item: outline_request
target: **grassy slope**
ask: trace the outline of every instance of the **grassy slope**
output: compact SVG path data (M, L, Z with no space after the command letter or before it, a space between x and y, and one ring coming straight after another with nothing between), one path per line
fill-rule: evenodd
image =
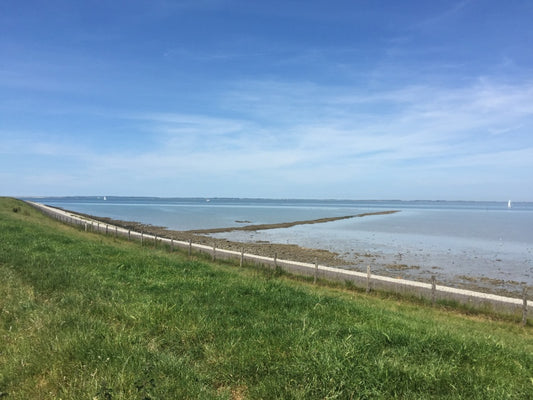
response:
M533 335L530 327L469 317L416 305L296 282L251 268L242 269L141 247L135 244L78 231L47 219L31 208L14 200L0 198L0 398L12 399L45 398L80 399L259 398L461 398L476 399L533 398Z

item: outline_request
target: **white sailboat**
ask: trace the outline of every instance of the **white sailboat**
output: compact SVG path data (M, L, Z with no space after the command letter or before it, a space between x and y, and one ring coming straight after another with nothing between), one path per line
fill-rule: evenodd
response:
M508 200L508 202L507 207L510 208L512 207L511 200Z
M106 195L105 197L104 195L103 200L106 201L107 199Z

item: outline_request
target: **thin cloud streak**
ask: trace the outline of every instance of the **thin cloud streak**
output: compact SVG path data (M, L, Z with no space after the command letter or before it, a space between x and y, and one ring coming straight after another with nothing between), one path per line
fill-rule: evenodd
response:
M237 180L260 187L275 179L281 191L294 187L304 192L316 187L317 195L336 196L330 191L333 183L342 186L369 185L370 177L387 185L418 175L429 188L432 175L443 178L450 169L471 169L500 170L533 168L533 141L528 134L533 114L533 85L500 85L484 81L463 89L415 86L366 94L358 92L357 88L322 87L318 85L302 85L270 82L239 83L239 92L232 90L215 101L225 101L225 109L247 110L234 118L157 111L137 114L123 113L119 118L130 122L140 134L148 135L155 144L153 148L131 153L110 149L103 152L101 148L50 138L44 143L22 133L21 138L7 142L0 149L3 153L76 159L72 173L36 174L39 178L28 179L26 183L38 186L38 181L51 185L61 182L78 187L77 179L98 176L110 185L119 176L129 176L151 189L150 181L180 182L185 174L190 185L194 179L202 182ZM319 97L319 101L308 101L308 96ZM259 195L258 188L252 188L249 193ZM480 175L490 181L490 172Z
M332 181L346 184L369 175L385 181L401 174L411 175L422 169L440 176L449 168L486 168L487 170L532 167L531 147L521 149L507 140L514 135L515 130L510 130L490 140L504 139L501 144L487 148L486 142L491 134L491 127L517 123L517 119L530 117L528 104L531 87L515 88L495 85L490 87L474 87L456 92L419 87L390 92L376 93L365 101L364 96L356 96L352 102L328 96L329 88L325 89L323 103L332 102L339 107L331 117L326 111L321 125L303 123L304 118L296 123L258 127L247 120L176 114L157 114L144 117L154 123L152 134L165 137L165 147L133 160L100 161L101 165L125 166L129 169L158 171L158 175L171 178L174 171L186 170L203 180L209 175L219 177L238 176L250 171L262 172L263 179L276 179L282 184L312 184L321 187ZM391 103L399 108L381 119L378 115L361 119L351 113L352 104L372 104ZM284 105L264 101L261 112L262 118L279 116L283 122L289 117L279 114ZM308 109L304 102L298 105L301 116L307 113L314 122L315 107ZM287 103L298 94L298 87L287 87ZM278 92L273 96L266 92L264 99L285 97L283 92ZM464 136L470 129L478 133ZM240 139L236 142L231 140L236 134ZM478 101L491 93L490 99ZM178 131L178 137L167 139ZM230 137L223 136L225 132L232 132ZM255 117L252 107L250 121ZM183 124L189 124L184 133ZM263 183L259 178L258 185Z

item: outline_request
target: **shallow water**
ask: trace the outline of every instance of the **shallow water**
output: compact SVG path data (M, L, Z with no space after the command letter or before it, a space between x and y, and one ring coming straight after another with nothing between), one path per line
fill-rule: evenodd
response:
M319 224L294 226L290 228L248 232L240 231L217 234L211 236L240 241L262 241L297 244L306 247L326 249L340 254L346 261L346 267L364 270L369 263L377 271L408 278L427 279L433 274L445 282L475 276L481 286L489 280L498 280L502 286L509 286L509 281L533 285L533 203L516 203L508 210L506 202L340 201L245 199L182 199L112 198L42 198L33 200L75 211L117 219L130 220L181 230L213 228L305 220L387 210L402 210L395 214L362 217Z
M510 213L504 215L491 211L483 216L470 212L424 210L420 211L406 210L396 214L350 219L321 224L255 232L237 232L213 235L239 241L265 241L296 244L306 247L316 247L339 253L347 261L346 266L353 266L364 271L367 264L378 270L401 271L399 275L411 278L436 276L445 281L451 281L462 276L485 278L494 280L524 282L533 285L533 248L531 226L532 213Z
M27 200L37 201L50 205L88 214L161 226L176 230L206 229L254 224L279 223L289 221L314 219L335 216L351 215L356 211L350 205L322 203L311 201L290 200L220 199L151 199L127 197L125 198L109 198L105 201L101 198L32 198Z

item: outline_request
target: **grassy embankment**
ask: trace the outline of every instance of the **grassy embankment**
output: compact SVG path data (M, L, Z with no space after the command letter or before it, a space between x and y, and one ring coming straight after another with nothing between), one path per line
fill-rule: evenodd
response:
M530 326L491 320L360 293L297 282L261 269L237 267L146 247L119 239L83 232L48 219L20 201L0 198L0 399L106 399L241 398L408 398L533 399L533 334Z

